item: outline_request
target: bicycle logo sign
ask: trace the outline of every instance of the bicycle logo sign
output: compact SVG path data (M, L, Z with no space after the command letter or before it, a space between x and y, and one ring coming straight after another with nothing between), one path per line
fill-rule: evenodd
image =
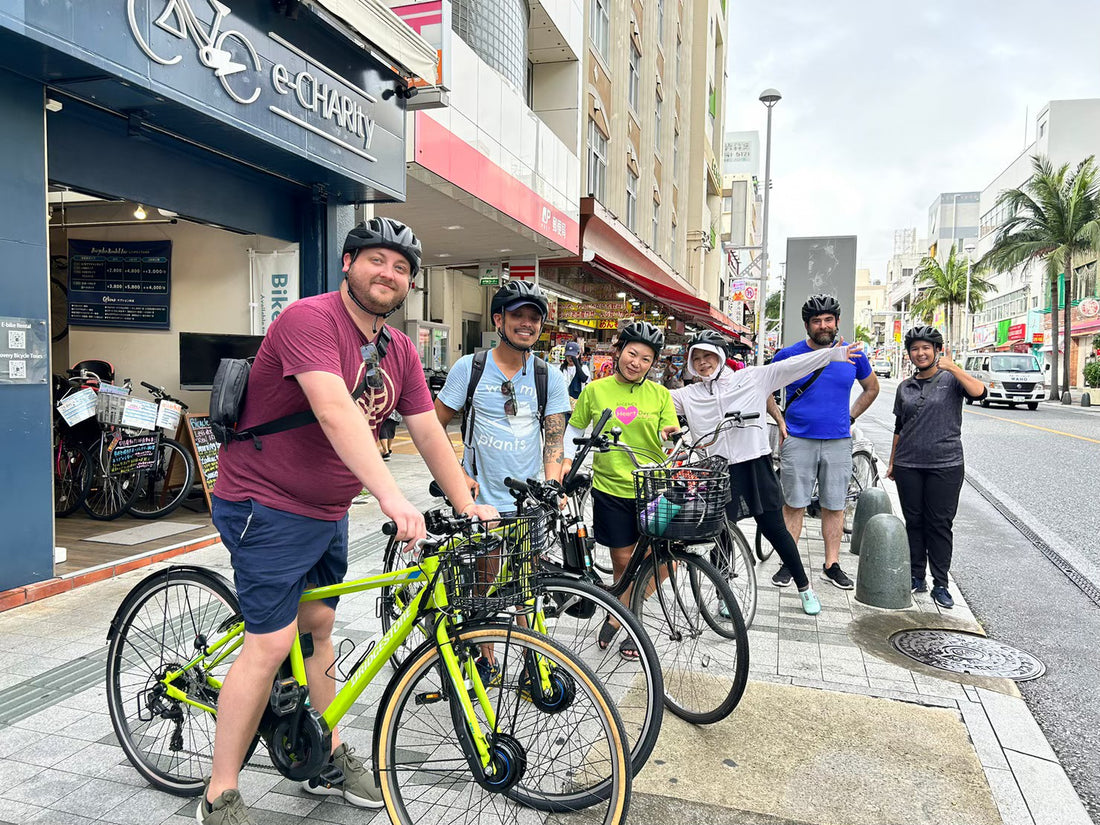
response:
M239 30L222 27L233 10L219 0L206 0L214 15L208 23L202 20L187 0L127 0L128 21L133 37L144 54L162 67L177 65L184 59L182 43L167 51L158 39L158 52L138 24L138 6L151 8L152 26L184 44L190 40L196 48L199 63L213 71L227 95L238 104L247 105L257 102L262 92L260 58L254 46ZM277 101L287 100L298 105L302 111L296 115L277 105L267 107L272 113L371 162L377 159L363 150L370 149L375 123L358 98L369 106L378 102L374 96L327 69L327 73L354 94L350 94L307 69L295 72L273 58L270 82ZM307 121L310 113L330 122L356 141L356 146ZM273 33L268 33L270 40L310 64L323 68L319 63Z

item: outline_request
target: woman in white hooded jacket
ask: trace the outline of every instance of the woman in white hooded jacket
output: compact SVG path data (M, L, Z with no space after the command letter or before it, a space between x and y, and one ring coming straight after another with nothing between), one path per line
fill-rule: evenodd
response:
M686 417L689 428L696 437L713 432L729 412L758 413L761 423L766 413L767 400L774 391L835 361L852 361L862 349L862 344L825 348L762 367L750 367L737 371L726 365L726 341L719 333L707 331L694 336L689 342L685 369L697 382L671 392L676 413ZM720 433L716 442L707 448L707 455L724 457L730 464L732 498L727 507L727 515L733 523L751 515L762 533L775 548L797 584L804 612L810 615L820 613L820 604L810 585L795 541L786 528L782 514L783 496L771 460L771 451L765 427L748 425L742 428L729 426Z

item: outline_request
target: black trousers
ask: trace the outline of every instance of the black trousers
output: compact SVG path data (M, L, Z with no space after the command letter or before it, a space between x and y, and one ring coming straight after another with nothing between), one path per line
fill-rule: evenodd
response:
M964 479L964 466L960 464L954 467L938 468L914 468L894 466L894 476L905 521L910 553L912 578L925 579L926 567L931 569L934 584L946 587L953 551L953 521L957 511L961 489Z
M773 546L778 554L783 564L790 572L797 587L801 590L809 586L809 579L803 565L797 544L787 529L781 510L768 510L754 516L758 529Z

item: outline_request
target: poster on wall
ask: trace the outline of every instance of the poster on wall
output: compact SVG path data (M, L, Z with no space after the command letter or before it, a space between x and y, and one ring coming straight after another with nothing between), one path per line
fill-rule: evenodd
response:
M854 304L857 251L857 236L828 236L820 237L787 238L786 285L784 292L782 335L782 347L792 344L806 337L806 328L801 317L802 304L812 295L827 294L836 297L844 309ZM843 310L837 326L846 340L854 340L854 313Z
M288 305L299 297L299 254L296 246L288 249L271 252L258 252L250 249L252 335L265 335L270 325Z
M68 243L69 267L68 321L70 325L168 330L170 326L170 301L171 241L111 241L70 239Z

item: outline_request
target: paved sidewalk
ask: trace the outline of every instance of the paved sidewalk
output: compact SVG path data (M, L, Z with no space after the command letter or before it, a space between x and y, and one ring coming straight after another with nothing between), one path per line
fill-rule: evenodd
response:
M918 666L906 667L889 652L887 638L897 628L913 625L979 629L959 592L954 611L939 611L926 595L917 596L912 611L882 611L866 607L818 578L823 552L817 522L808 520L802 546L824 610L816 619L802 615L794 588L779 590L769 584L778 559L759 565L759 610L751 632L751 681L742 704L721 724L704 728L688 726L668 714L654 756L636 780L631 823L898 823L1041 825L1084 825L1091 821L1013 683L960 684ZM126 592L160 564L0 613L0 651L6 666L0 674L0 751L6 779L0 787L0 823L180 825L194 821L195 801L162 794L144 785L118 748L107 714L103 676L107 624ZM382 823L386 815L310 797L260 763L244 772L241 792L266 823ZM365 575L380 568L382 547L376 503L353 506L351 575ZM337 634L360 645L379 633L373 595L346 599L338 614ZM389 465L415 503L427 507L427 475L420 460L399 444ZM367 749L378 687L362 700L345 729L349 742ZM219 544L173 560L229 572L228 557ZM858 559L843 547L841 561L850 574L858 575Z

